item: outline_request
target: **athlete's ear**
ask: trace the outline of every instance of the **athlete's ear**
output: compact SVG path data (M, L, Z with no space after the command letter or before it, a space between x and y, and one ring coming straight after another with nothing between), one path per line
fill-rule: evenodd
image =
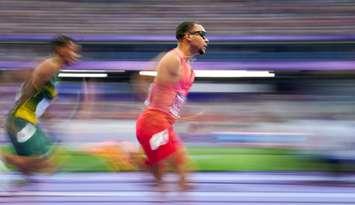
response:
M189 42L191 39L191 34L190 33L186 33L185 36L185 40L186 38Z

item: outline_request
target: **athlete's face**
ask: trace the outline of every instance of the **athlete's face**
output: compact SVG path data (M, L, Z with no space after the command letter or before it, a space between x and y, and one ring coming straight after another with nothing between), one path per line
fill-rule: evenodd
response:
M209 40L207 39L206 32L203 26L199 24L195 24L191 30L186 34L189 35L190 43L193 50L194 51L199 54L201 55L206 53L206 51Z
M58 49L58 53L65 63L66 64L70 65L71 64L78 60L80 58L80 54L79 53L80 49L79 45L73 42L72 41L65 46L61 48Z

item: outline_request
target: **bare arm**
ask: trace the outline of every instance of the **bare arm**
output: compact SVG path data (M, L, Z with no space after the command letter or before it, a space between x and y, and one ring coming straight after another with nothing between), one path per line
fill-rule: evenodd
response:
M167 53L169 54L165 55L159 63L157 69L157 76L156 78L157 82L163 84L174 83L180 80L181 75L181 71L180 64L178 57L173 53Z
M22 87L22 94L20 99L19 100L20 102L27 99L43 87L51 78L56 72L56 65L49 59L47 59L37 66L32 72L29 77L25 82Z
M198 121L202 120L205 114L205 112L204 111L200 111L200 112L192 114L185 114L180 117L179 120L184 121Z
M59 69L59 66L54 63L53 63L51 59L48 59L39 64L32 74L32 76L31 85L32 85L34 89L39 90L49 82L52 77L56 74Z

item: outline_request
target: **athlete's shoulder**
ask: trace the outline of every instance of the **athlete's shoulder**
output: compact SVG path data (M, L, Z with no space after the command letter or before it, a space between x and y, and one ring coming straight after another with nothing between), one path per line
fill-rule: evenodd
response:
M173 48L175 49L172 49L166 53L166 55L177 59L179 58L179 50L177 48Z
M54 69L60 66L58 64L54 59L55 58L50 57L45 59L38 65L38 69Z
M178 65L179 63L179 58L178 54L175 50L174 48L173 50L171 50L165 54L162 58L160 62L162 63L160 64L169 65Z
M53 76L58 72L58 64L52 59L54 58L48 58L44 60L37 66L32 74L32 83L35 88L38 89L45 85L46 83L50 81Z
M58 67L58 64L52 59L54 58L46 58L38 64L38 65L35 69L33 74L36 75L46 75L50 74L55 73Z

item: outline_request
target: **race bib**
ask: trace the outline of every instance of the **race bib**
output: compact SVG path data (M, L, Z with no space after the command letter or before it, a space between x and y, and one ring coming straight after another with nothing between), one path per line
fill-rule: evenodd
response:
M19 143L23 143L27 141L34 135L36 131L36 127L29 123L26 126L16 134L17 140Z
M168 129L166 129L158 133L154 134L150 140L150 146L152 150L156 150L157 149L161 146L167 143L169 139L169 136Z

